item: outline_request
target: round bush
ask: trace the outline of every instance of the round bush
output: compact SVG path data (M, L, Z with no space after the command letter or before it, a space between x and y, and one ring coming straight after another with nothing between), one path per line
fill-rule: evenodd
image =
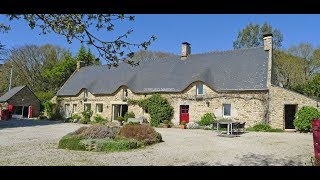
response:
M296 128L298 130L302 132L310 132L311 130L311 123L313 118L320 118L320 113L316 108L308 106L304 106L295 114L294 125Z
M201 120L197 123L201 126L206 126L210 125L214 122L216 118L214 114L210 113L208 113L204 114L201 118Z

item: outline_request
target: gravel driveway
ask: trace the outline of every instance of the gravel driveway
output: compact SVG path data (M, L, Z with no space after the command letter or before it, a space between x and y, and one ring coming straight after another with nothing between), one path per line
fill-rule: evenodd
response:
M126 166L131 165L140 165L144 166L155 165L172 165L176 166L207 165L241 165L245 166L268 165L310 165L310 159L313 155L313 145L312 134L290 133L266 133L250 132L234 138L222 137L218 137L215 132L207 130L187 130L171 128L167 129L157 129L162 135L164 142L142 149L125 152L106 153L102 152L96 152L76 151L57 149L57 145L60 138L66 134L77 129L83 125L78 124L43 121L29 121L16 120L14 121L0 121L0 165L33 165L38 166L67 165L122 165Z

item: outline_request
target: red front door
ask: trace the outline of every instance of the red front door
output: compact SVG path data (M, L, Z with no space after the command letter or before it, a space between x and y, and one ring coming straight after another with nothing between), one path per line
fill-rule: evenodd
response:
M180 122L185 121L187 122L185 123L189 123L189 105L180 105Z

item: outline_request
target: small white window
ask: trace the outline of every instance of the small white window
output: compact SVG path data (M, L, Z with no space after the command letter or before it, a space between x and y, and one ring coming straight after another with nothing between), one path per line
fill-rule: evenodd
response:
M223 104L223 116L230 117L231 115L231 104Z
M100 114L101 113L103 112L103 104L96 104L96 113Z
M91 109L91 104L84 104L84 111L90 111Z
M197 95L203 95L204 94L203 87L203 83L198 83L197 86Z
M128 91L129 90L125 89L123 91L123 97L127 97L126 98L128 97Z
M77 113L77 104L73 104L73 113Z
M86 88L84 91L84 98L88 98L88 90Z

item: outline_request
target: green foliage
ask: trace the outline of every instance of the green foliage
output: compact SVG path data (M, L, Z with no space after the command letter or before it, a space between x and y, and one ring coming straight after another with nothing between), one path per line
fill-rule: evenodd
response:
M73 120L77 120L81 119L81 116L78 114L73 114L71 118Z
M116 119L119 121L124 121L124 118L122 116L118 116Z
M99 115L95 115L94 118L94 120L98 123L102 123L108 120L102 117L102 116L98 114Z
M50 101L46 101L44 104L44 108L47 115L49 119L54 120L61 120L62 118L61 113L60 115L59 109L57 104L53 103Z
M67 135L63 137L59 142L58 148L62 149L77 150L85 150L85 146L80 143L80 141L84 139L83 137Z
M76 57L76 61L80 61L84 62L85 66L96 65L101 65L101 62L92 54L90 49L87 50L82 44L78 52Z
M304 93L309 96L320 99L320 74L318 74L310 81L308 81L303 90Z
M247 48L258 47L263 45L263 35L272 33L273 35L273 45L275 48L279 48L282 46L283 36L279 29L273 29L271 25L265 22L261 27L259 24L254 24L250 23L243 29L239 32L238 33L237 40L233 42L233 45L234 49Z
M164 119L163 124L169 124L170 121L169 120L165 120Z
M84 118L83 119L82 118L80 122L83 124L88 124L90 121L88 119Z
M49 82L54 86L50 86L54 92L55 91L56 91L65 83L75 70L76 68L76 62L75 58L73 58L70 52L64 52L64 54L61 60L56 63L56 65L49 69L47 69L43 72L43 76L47 79L45 80Z
M186 125L187 124L186 121L181 121L180 125L181 124L182 125Z
M245 129L248 131L252 131L265 132L283 132L283 130L281 129L275 129L270 126L270 125L263 123L260 123L256 124L253 126Z
M85 111L84 111L81 113L83 117L84 118L82 122L86 122L83 124L88 124L86 123L90 122L90 119L93 113L93 111L91 110L87 110Z
M130 111L132 112L129 112L125 113L124 117L124 121L127 122L128 120L128 118L135 118L135 116L134 112Z
M132 122L132 121L126 124L131 125L139 125L141 123L137 122Z
M304 106L295 114L294 125L296 128L298 130L302 132L310 132L312 127L311 123L313 118L320 118L320 113L316 108L308 106Z
M211 125L214 121L215 123L216 118L214 114L212 113L205 113L201 118L201 120L197 122L200 126L206 126Z
M171 118L173 114L173 108L170 104L167 99L163 97L159 94L153 94L153 95L147 98L139 100L128 100L128 103L131 104L137 104L144 109L146 109L150 115L151 120L151 125L153 126L157 126L165 120L171 119Z
M141 147L143 144L136 140L122 139L118 139L120 140L113 140L105 141L102 145L101 150L107 152L113 152L126 151L131 149L135 149Z

